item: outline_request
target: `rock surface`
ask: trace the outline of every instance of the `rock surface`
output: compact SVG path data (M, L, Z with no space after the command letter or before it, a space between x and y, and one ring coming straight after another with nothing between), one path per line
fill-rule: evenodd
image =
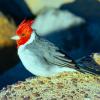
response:
M62 30L77 26L79 26L81 24L85 23L85 20L82 18L77 16L70 12L66 10L67 11L63 11L56 9L49 9L43 12L39 15L37 17L35 20L34 24L32 26L33 30L34 28L38 34L42 36L46 35L53 32Z
M25 0L26 4L28 5L30 9L33 14L36 14L42 10L42 9L47 8L51 8L51 7L55 8L59 8L62 4L66 3L70 3L76 1L74 0L49 0L51 1L47 0Z
M16 100L14 99L21 100L100 100L100 77L98 76L93 76L93 75L78 73L78 72L76 73L63 73L59 74L56 76L51 77L47 78L42 77L32 78L32 77L27 79L23 82L19 82L10 86L7 86L7 88L3 88L0 92L0 100Z

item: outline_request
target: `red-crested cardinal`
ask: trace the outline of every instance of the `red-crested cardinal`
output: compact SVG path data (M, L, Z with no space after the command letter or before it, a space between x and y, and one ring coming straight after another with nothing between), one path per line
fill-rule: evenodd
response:
M37 35L35 30L31 28L32 24L33 24L33 20L24 20L19 26L16 32L16 36L13 36L12 39L16 40L18 48L18 53L19 57L26 69L32 73L33 74L37 76L44 76L46 77L54 75L60 72L68 71L70 72L74 72L78 70L79 69L73 61L68 56L61 52L61 50L52 43L44 39Z

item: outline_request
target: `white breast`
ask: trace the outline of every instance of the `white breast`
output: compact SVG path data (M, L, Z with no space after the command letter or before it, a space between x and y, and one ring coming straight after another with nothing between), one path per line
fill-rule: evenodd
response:
M18 52L19 57L21 60L25 68L33 74L39 76L45 76L48 72L45 66L46 65L43 65L36 55L34 53L30 54L32 53L28 50L26 50L22 47L19 47Z

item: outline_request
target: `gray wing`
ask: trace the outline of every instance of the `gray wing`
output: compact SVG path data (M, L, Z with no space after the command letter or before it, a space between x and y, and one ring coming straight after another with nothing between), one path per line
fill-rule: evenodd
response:
M59 66L64 67L68 67L76 69L78 69L78 68L74 62L71 60L73 59L71 59L66 55L57 47L52 43L44 39L37 37L37 39L30 44L26 46L28 48L35 52L38 56L42 57L43 55L43 59L46 59L44 60L50 64L58 65Z
M68 67L72 68L77 69L76 65L72 59L71 59L60 50L60 49L50 42L46 40L40 40L40 43L43 47L43 51L44 57L46 60L47 61L52 64L57 65L63 67Z

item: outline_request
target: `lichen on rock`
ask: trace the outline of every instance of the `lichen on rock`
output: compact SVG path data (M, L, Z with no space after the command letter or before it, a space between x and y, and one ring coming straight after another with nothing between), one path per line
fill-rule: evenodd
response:
M0 100L16 100L14 99L21 100L88 100L86 99L93 100L100 100L100 78L99 76L95 76L90 74L84 74L77 72L72 73L68 72L70 73L63 72L65 73L61 73L55 76L49 77L43 77L29 78L22 82L19 82L10 86L8 86L0 91Z

